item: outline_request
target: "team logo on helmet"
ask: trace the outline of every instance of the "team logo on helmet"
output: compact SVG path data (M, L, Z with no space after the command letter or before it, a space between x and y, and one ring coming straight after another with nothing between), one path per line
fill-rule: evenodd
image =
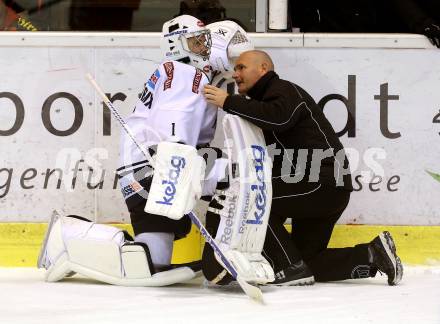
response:
M226 36L227 32L225 29L223 29L219 28L217 32L214 33L221 35L222 36Z

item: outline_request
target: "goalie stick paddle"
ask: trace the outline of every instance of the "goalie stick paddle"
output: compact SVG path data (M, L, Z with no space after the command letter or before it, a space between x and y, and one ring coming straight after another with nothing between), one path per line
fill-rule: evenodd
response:
M197 216L191 211L188 215L192 221L197 227L207 243L211 246L226 268L237 281L247 296L260 303L264 303L261 290L257 287L250 284L241 278L235 267L229 261L220 249L213 238L202 224ZM102 99L113 115L127 133L133 142L141 151L154 168L154 161L149 152L138 143L134 135L122 116L118 112L109 99L104 93L91 75L88 72L86 75L88 79Z

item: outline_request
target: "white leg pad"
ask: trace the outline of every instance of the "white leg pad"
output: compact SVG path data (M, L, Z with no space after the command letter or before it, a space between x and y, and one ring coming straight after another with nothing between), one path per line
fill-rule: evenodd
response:
M101 241L86 240L81 238L79 239L72 239L66 242L67 251L71 262L94 270L110 276L120 277L123 269L122 270L121 254L119 245L110 241Z
M40 253L38 266L47 268L46 281L51 282L59 281L66 277L69 273L74 272L99 281L122 286L164 286L186 281L195 277L194 271L188 267L183 267L156 273L150 267L151 261L148 254L142 245L125 242L123 232L116 228L110 226L96 224L69 217L57 217L52 220Z
M62 254L61 254L55 263L50 266L47 270L46 274L45 275L45 280L48 282L54 282L59 281L66 277L67 274L71 272L70 262L69 261L67 253L66 252Z
M122 258L123 266L125 272L125 276L129 278L136 279L141 279L152 276L149 267L149 261L146 255L145 251L143 247L138 245L124 245L121 250L122 254Z
M228 115L223 118L223 129L228 148L230 183L229 188L217 195L226 197L223 204L224 208L220 211L212 210L220 215L220 221L216 237L220 247L236 267L246 281L263 284L274 280L274 273L270 264L261 254L263 248L270 212L272 197L271 172L272 162L266 148L262 130L237 116ZM233 166L238 167L238 172L234 172Z

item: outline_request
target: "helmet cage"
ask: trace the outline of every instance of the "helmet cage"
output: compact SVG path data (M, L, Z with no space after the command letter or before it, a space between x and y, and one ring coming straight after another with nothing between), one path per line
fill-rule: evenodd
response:
M202 58L209 58L211 51L211 47L212 43L210 31L208 29L204 30L198 31L197 32L181 34L179 38L182 44L182 48L186 51ZM197 52L195 49L198 48L203 48Z
M212 41L210 32L201 21L194 17L187 15L183 15L172 19L164 23L162 28L161 47L162 52L166 60L178 61L187 64L191 65L202 70L208 74L211 69L209 62Z

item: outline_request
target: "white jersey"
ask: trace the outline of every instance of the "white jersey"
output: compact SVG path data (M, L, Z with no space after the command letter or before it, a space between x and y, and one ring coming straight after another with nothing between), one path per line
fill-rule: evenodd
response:
M193 146L209 143L214 137L217 114L217 108L213 105L207 103L202 92L205 85L210 83L208 77L200 70L190 65L174 61L163 61L147 81L132 114L125 120L133 132L138 143L147 148L156 145L162 141L178 142ZM134 180L127 172L147 165L146 158L133 142L128 135L122 132L120 153L121 163L118 172L124 178L120 179L121 188L125 197L130 196L133 192L127 185L133 184Z

